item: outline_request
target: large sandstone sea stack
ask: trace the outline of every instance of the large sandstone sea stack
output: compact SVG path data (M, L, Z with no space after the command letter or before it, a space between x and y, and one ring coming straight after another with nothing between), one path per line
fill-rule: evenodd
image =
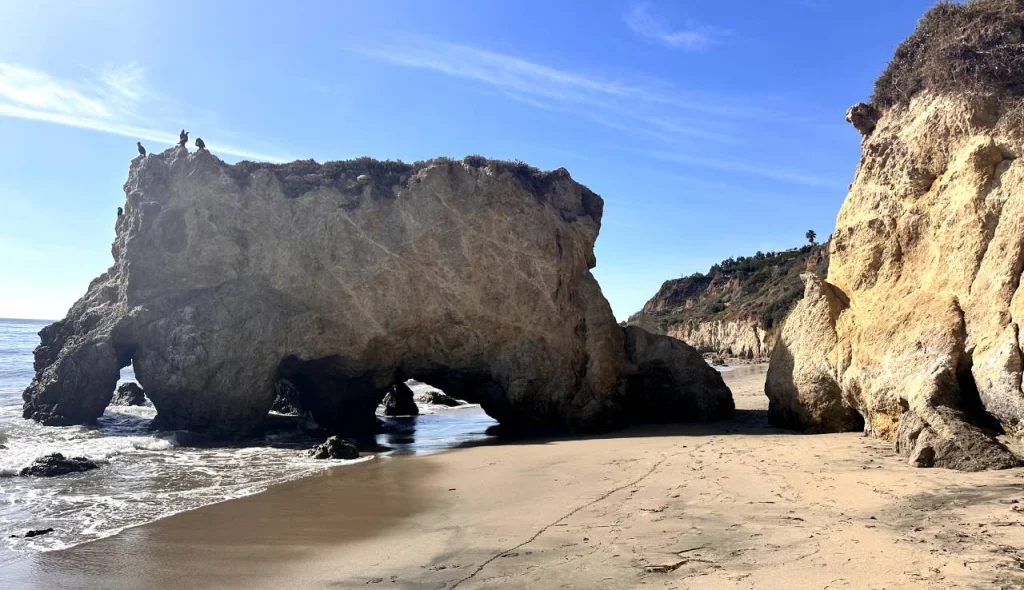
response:
M852 108L847 117L863 133L862 158L854 182L838 216L827 280L806 276L806 294L789 318L771 360L766 392L770 400L770 419L776 424L818 433L860 429L892 442L913 464L971 470L1017 466L1021 460L1011 451L1024 433L1024 394L1022 390L1024 293L1020 286L1024 262L1024 112L1024 5L1018 0L977 0L964 4L939 4L922 19L916 32L899 47L891 64L876 84L872 101Z
M414 377L460 399L478 403L494 418L513 427L605 430L633 421L697 420L729 417L734 404L720 376L707 367L694 350L664 338L620 329L591 271L604 202L562 169L545 173L518 163L490 161L477 157L406 164L365 159L344 162L228 165L207 151L190 153L183 146L133 160L126 185L124 215L117 219L113 266L93 282L65 319L43 329L35 357L36 377L25 393L24 416L52 426L92 422L110 402L121 368L131 364L164 427L202 430L221 436L246 436L262 423L281 385L296 393L298 407L330 430L373 428L375 408L393 385Z

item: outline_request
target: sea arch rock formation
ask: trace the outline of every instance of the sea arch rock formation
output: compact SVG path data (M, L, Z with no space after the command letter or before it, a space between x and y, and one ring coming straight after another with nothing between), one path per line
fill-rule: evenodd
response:
M721 379L689 348L647 346L627 352L626 339L590 271L604 203L596 194L574 181L564 169L544 173L525 165L473 157L460 161L439 159L411 164L363 159L344 162L228 165L206 150L191 153L180 147L132 160L123 215L117 219L113 266L95 281L65 319L44 329L36 356L36 377L25 393L24 415L49 425L95 421L108 405L120 368L131 363L164 426L206 431L222 436L245 436L261 423L281 386L322 426L339 431L373 428L374 410L390 387L413 377L459 398L478 403L501 423L517 427L604 430L653 414L635 403L641 366L686 365L686 371L658 370L663 396L690 396L690 402L669 404L678 420L722 418L732 413L732 398Z

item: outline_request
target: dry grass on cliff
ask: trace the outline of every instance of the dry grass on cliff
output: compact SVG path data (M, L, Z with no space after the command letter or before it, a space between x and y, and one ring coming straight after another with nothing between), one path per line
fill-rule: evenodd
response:
M896 105L907 104L917 93L927 90L940 93L965 91L994 92L1019 97L1024 95L1024 0L973 0L965 4L941 2L923 16L913 34L899 46L887 68L875 84L872 102L877 108L886 109Z
M764 330L770 330L780 325L803 294L804 288L800 275L809 271L823 277L828 273L828 242L820 246L805 246L799 249L782 252L759 253L752 257L729 258L711 267L708 274L696 273L688 277L666 281L656 295L645 305L645 309L659 308L659 311L646 311L646 318L653 318L664 327L692 323L757 319ZM636 313L629 321L642 317Z

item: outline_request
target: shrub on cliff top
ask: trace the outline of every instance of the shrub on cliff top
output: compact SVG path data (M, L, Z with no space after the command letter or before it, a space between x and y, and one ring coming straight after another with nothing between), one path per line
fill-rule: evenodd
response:
M919 92L926 90L937 92L975 91L1008 93L1014 96L1024 96L1024 0L972 0L963 4L942 1L927 12L919 22L917 29L897 49L887 68L876 82L871 101L876 108L885 109L900 104L906 104Z

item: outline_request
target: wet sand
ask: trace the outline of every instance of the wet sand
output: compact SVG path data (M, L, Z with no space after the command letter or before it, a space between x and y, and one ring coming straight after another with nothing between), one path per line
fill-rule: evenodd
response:
M0 587L92 588L206 587L421 588L617 588L643 586L674 588L1007 588L1024 586L1024 470L972 474L910 468L883 443L855 434L804 436L768 427L763 393L764 366L744 366L725 374L740 408L734 421L714 424L636 428L602 437L474 447L429 456L385 458L271 488L264 493L195 510L64 551L38 555L0 571Z

